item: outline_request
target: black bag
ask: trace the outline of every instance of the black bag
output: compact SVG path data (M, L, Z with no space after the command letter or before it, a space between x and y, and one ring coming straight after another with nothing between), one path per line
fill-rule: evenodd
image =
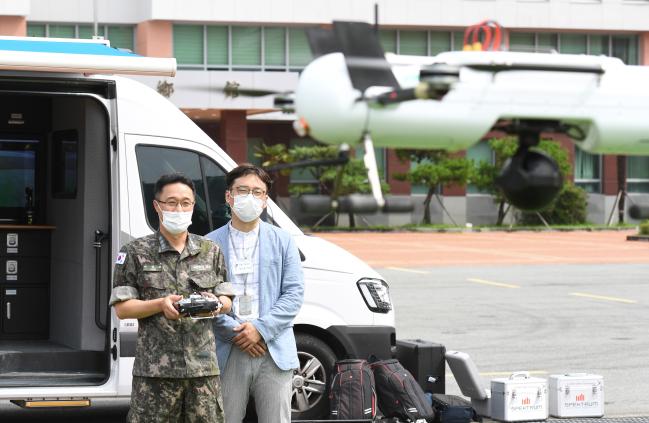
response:
M379 407L382 413L387 417L395 417L412 421L423 419L432 423L434 416L434 411L431 406L428 399L419 384L410 373L401 364L398 360L393 359L374 362L371 365L374 375L376 386Z
M351 419L373 419L376 415L376 394L374 377L372 370L369 365L365 360L357 359L350 359L336 362L333 373L329 396L330 404L330 419L334 420Z
M470 402L456 395L432 394L432 406L435 411L435 423L468 423L472 421L478 422L482 422L482 419L473 408Z

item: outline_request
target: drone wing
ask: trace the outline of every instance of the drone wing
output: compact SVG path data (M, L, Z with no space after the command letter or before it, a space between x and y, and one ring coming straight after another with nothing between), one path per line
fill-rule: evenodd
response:
M375 28L368 23L362 22L334 21L333 29L313 28L307 30L307 37L314 58L331 53L338 52L343 53L352 86L362 92L372 86L380 86L398 88L399 84L385 55Z

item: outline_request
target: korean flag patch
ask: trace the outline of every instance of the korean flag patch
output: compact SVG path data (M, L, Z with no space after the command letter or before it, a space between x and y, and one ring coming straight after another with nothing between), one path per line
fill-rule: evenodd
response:
M124 264L125 260L127 255L126 252L119 252L117 256L116 261L115 263L120 265Z

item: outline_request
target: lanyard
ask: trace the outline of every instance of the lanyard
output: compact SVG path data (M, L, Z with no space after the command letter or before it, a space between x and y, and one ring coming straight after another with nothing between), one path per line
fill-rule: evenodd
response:
M234 240L232 234L232 228L229 228L229 238L234 255L237 262L239 261L239 257L237 253L237 249L234 243ZM257 250L259 242L259 235L257 232L257 235L254 246L250 253L250 260L252 261L256 250ZM244 295L247 295L247 282L249 273L245 273L244 280ZM245 253L245 248L242 248L243 256L244 260L248 259ZM254 270L254 264L253 266L253 272Z

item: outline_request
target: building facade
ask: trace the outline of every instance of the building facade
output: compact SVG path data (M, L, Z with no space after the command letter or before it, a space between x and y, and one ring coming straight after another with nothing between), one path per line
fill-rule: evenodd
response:
M538 51L616 56L629 64L649 65L649 0L258 0L0 0L0 35L70 38L91 38L95 32L93 22L97 19L97 34L108 38L113 46L128 49L145 56L177 58L179 70L174 79L137 78L166 95L237 161L256 161L255 148L262 144L308 145L315 141L298 137L291 128L292 116L274 111L271 98L226 98L219 89L229 83L252 89L293 90L301 70L311 59L304 28L330 25L333 20L375 21L374 4L378 5L381 43L386 51L415 55L434 55L440 52L461 49L464 28L487 18L494 19L509 31L509 42L511 50ZM602 224L610 217L619 189L619 176L623 176L630 196L640 197L649 192L649 157L631 157L621 160L614 156L589 154L575 148L569 140L558 138L572 159L574 183L589 191L589 220ZM491 198L469 187L443 187L440 199L450 215L443 213L441 204L433 204L433 221L484 224L495 222L496 207ZM392 195L413 195L416 206L414 214L389 216L366 216L371 223L407 223L420 221L425 189L395 179L394 174L408 170L411 164L399 160L393 149L377 149L381 170ZM295 171L291 175L279 177L275 189L281 205L291 208L288 190L290 185L315 183L309 172ZM462 154L477 161L494 159L486 141L492 134L487 134L484 140Z

